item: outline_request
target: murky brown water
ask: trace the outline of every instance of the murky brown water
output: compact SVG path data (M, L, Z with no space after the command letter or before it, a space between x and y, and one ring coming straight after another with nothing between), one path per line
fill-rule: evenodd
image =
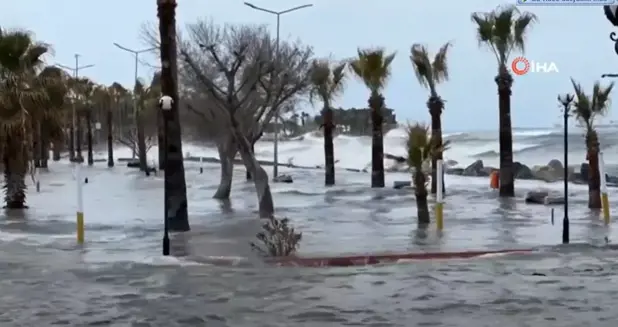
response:
M5 326L59 325L72 326L417 326L616 326L618 295L616 250L604 245L603 237L613 234L585 210L585 189L573 187L573 241L578 244L565 247L553 246L560 241L560 227L549 224L549 208L523 205L522 201L500 202L486 188L486 180L455 178L447 180L446 232L439 238L434 231L416 232L414 200L407 191L367 189L369 175L338 174L338 187L326 190L314 183L322 179L319 171L294 171L294 185L275 185L273 189L279 214L289 216L303 233L302 255L402 251L451 250L540 246L538 254L449 261L424 261L380 267L312 269L266 267L250 252L248 244L259 225L254 218L255 200L251 185L237 180L231 203L223 204L210 199L218 173L215 166L198 176L195 165L188 168L192 233L174 238L174 252L179 258L160 257L162 195L160 178L147 179L118 166L113 173L101 167L87 170L90 181L85 190L87 243L83 248L76 248L73 234L74 188L67 167L54 165L52 175L42 174L42 192L30 194L29 202L32 207L24 218L11 214L0 220L0 325ZM237 266L212 266L213 255L236 259ZM517 183L522 193L538 184ZM405 178L391 174L390 179Z

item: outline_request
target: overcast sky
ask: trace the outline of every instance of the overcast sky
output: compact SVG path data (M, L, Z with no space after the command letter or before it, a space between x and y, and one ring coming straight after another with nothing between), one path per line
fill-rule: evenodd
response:
M441 1L393 1L314 0L310 2L299 0L256 0L254 4L278 11L312 2L313 7L282 16L281 32L283 38L298 39L313 46L317 56L352 57L358 47L381 46L397 52L392 77L385 91L387 105L395 110L400 121L412 120L429 121L426 105L427 91L416 81L409 59L410 46L414 43L426 43L432 52L448 40L454 42L449 57L451 80L439 86L439 92L447 102L443 120L446 131L497 129L498 118L496 85L493 80L497 67L494 56L487 50L478 46L470 13L477 11L488 11L507 2L496 0L453 1L448 5ZM60 0L56 1L21 0L3 2L0 17L3 28L25 28L33 31L39 40L53 44L56 56L48 61L74 65L74 53L82 54L81 63L97 65L82 72L99 83L110 84L116 80L129 87L133 84L133 57L113 46L113 41L137 50L145 47L139 36L140 27L143 23L156 21L156 0L112 0L102 1ZM512 115L514 127L547 127L559 122L560 115L556 100L557 95L571 90L569 77L573 77L590 90L593 82L606 72L618 72L618 59L608 35L614 30L604 16L602 7L528 7L519 8L535 13L540 21L530 32L525 56L529 59L540 62L554 62L560 73L539 73L516 77L513 90ZM241 0L178 0L177 21L180 28L204 16L221 23L264 23L275 29L275 17L246 7ZM346 107L364 107L369 93L357 80L350 80L345 93L334 105ZM154 69L141 65L140 76L149 78ZM145 55L143 60L157 65L157 57ZM609 119L618 120L618 113L612 112Z

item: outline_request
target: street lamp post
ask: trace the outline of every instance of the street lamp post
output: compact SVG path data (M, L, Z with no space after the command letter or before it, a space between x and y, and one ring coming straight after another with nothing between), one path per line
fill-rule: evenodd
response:
M167 182L168 184L168 174L166 169L165 177L164 182L165 185L164 190L164 231L162 243L162 251L164 256L170 255L169 226L168 228L170 212L169 214L169 200ZM168 122L169 120L173 102L174 102L172 97L163 94L159 101L159 105L163 115L164 144L166 150L164 153L164 159L167 163L168 145Z
M566 94L563 96L558 96L558 100L563 108L563 123L564 133L563 137L564 145L564 170L563 174L564 184L564 216L563 220L562 241L563 244L568 244L570 240L569 229L568 204L568 119L570 112L571 105L574 100L574 96L571 94Z
M72 121L70 134L69 139L70 146L69 153L70 161L75 161L76 159L81 162L83 159L81 155L81 144L76 145L76 135L77 131L76 127L77 123L76 110L76 106L73 102L72 109ZM75 66L71 67L60 64L55 65L73 72L73 77L77 80L79 76L79 70L94 67L94 64L79 66L79 54L75 54ZM79 148L78 155L77 159L75 156L75 148ZM77 99L76 93L74 101Z
M138 77L139 55L142 53L153 51L159 48L153 47L145 49L140 50L136 50L125 47L119 44L114 42L113 44L120 49L133 54L134 56L134 82L136 86L138 81ZM138 127L140 122L136 121L142 118L139 112L138 112L136 95L134 93L132 98L133 108L133 116L135 120L137 132L140 139L143 137L142 132ZM146 158L141 158L145 156L145 153L140 153L140 168L144 169L146 176L150 175L147 167Z
M280 19L281 15L295 11L313 6L313 4L307 4L291 8L281 11L275 11L260 7L248 2L244 2L245 5L253 9L271 14L276 16L276 47L275 51L276 59L278 59L279 53L280 27ZM278 174L278 147L279 129L277 115L275 115L274 130L274 137L273 178L274 180Z

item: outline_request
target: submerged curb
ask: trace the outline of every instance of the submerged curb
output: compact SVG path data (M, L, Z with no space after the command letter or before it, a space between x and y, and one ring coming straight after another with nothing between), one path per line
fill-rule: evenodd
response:
M398 263L399 261L416 260L437 260L460 259L466 259L489 255L527 254L534 252L534 249L504 249L502 250L468 251L456 252L437 252L415 253L389 254L366 255L356 256L328 257L317 257L313 258L305 257L286 257L269 259L268 262L281 266L304 267L343 267L373 265Z

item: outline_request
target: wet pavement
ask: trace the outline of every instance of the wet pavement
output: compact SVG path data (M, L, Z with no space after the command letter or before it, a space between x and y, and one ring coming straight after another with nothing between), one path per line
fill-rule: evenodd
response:
M84 188L86 243L82 248L75 245L75 185L69 164L52 163L49 173L41 174L41 193L29 193L29 210L23 215L8 212L0 221L0 284L0 326L62 325L67 326L496 326L615 326L618 310L614 309L618 295L616 250L605 244L605 236L612 240L616 227L605 228L598 214L591 214L586 207L586 187L571 187L572 246L555 246L561 239L561 206L555 207L556 225L550 225L550 207L522 203L525 192L541 186L561 190L561 183L517 182L517 199L499 201L485 179L448 176L444 233L417 231L414 198L409 190L369 189L369 174L338 172L336 187L324 189L322 172L313 170L292 170L296 183L272 185L278 216L287 216L304 235L300 254L306 256L415 251L448 251L537 247L538 253L507 256L489 256L473 260L425 261L376 267L326 268L276 268L263 265L248 246L259 226L253 185L242 180L245 172L237 167L232 200L225 204L212 199L219 173L217 165L206 165L202 175L196 164L187 164L187 179L192 232L172 237L173 257L160 256L162 229L162 178L145 178L135 170L119 167L109 170L103 164L83 171L90 181ZM404 174L388 174L387 183L410 178ZM213 265L222 259L235 265Z

